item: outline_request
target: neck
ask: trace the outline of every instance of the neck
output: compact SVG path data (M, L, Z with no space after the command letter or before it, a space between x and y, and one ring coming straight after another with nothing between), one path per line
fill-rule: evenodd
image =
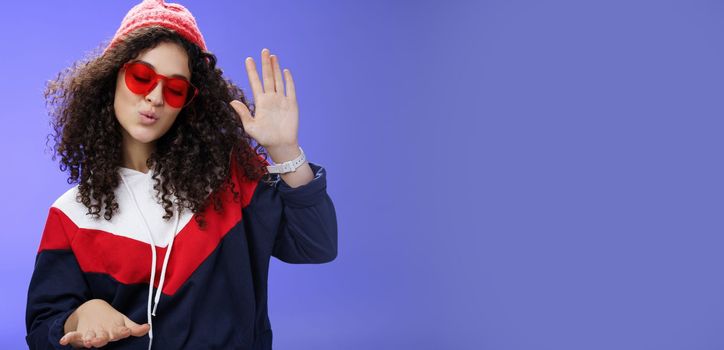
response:
M146 163L151 153L155 148L155 142L145 143L140 142L131 137L124 130L123 134L123 167L133 169L145 173L149 171L149 169Z

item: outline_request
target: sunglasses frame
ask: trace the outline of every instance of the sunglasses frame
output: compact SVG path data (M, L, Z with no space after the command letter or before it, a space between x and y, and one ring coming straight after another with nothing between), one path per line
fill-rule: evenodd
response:
M144 65L154 73L154 75L150 84L151 88L147 91L140 93L135 93L141 95L146 95L152 91L157 85L159 80L164 80L163 89L166 89L168 80L172 80L179 79L184 81L189 84L192 89L193 93L189 99L187 96L187 101L180 107L176 107L169 105L174 108L183 108L189 105L194 99L198 95L199 89L188 80L184 78L178 77L168 77L164 75L157 73L155 69L148 64L140 60L134 60L126 63L121 67L124 71L124 82L129 90L134 93L132 89L128 85L126 79L128 79L126 75L129 74L128 66L138 64ZM166 96L162 94L165 101L168 103Z

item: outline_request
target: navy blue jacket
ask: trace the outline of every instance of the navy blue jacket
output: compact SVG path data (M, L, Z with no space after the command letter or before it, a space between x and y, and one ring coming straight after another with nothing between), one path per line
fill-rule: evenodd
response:
M153 349L253 349L266 350L272 348L272 332L267 310L267 280L270 257L293 264L324 263L334 260L337 254L337 223L334 205L326 190L326 171L322 166L309 162L315 176L311 182L296 188L289 187L277 174L274 186L261 181L248 181L240 176L241 170L232 166L232 181L241 193L241 201L233 202L231 192L224 193L224 213L217 213L210 205L204 214L208 227L202 231L190 213L177 215L180 230L169 232L173 242L156 315L152 317ZM154 294L158 287L164 259L169 246L156 243L145 233L152 230L155 234L173 227L160 219L162 207L147 195L150 175L123 167L124 177L132 190L129 196L118 190L119 211L111 221L86 215L87 208L75 200L77 186L69 190L51 206L36 258L35 266L28 292L26 319L27 333L26 341L31 349L70 349L59 344L66 318L79 306L90 299L103 299L136 323L148 323L147 310L151 272L151 246L155 246L157 254ZM147 335L109 342L105 349L147 349L150 339ZM135 196L138 208L152 224L146 232L130 199Z

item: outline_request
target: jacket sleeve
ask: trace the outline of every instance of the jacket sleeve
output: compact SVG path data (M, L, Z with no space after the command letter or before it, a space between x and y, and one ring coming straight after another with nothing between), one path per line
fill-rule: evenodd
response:
M270 254L282 261L295 264L331 262L337 255L337 223L334 205L326 190L326 170L319 164L308 162L315 176L309 183L295 188L291 187L283 181L280 175L275 174L271 185L260 179L248 206L244 208L244 214L253 224L248 225L264 230L261 233L271 250Z
M295 188L291 187L280 178L277 184L277 189L283 203L281 222L278 229L272 255L287 263L326 263L334 260L337 255L337 223L334 205L326 190L326 169L320 165L308 161L315 177L308 183Z
M30 349L72 349L71 345L61 346L59 340L64 334L64 323L74 310L89 298L90 294L87 284L70 246L72 238L67 234L72 231L73 235L77 229L67 216L55 207L51 207L43 233L28 291L26 310L26 328L27 332L26 341Z

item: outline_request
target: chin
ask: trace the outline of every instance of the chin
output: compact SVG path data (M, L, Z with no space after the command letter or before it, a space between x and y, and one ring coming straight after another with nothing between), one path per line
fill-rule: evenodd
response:
M128 135L137 142L145 144L152 143L159 139L162 135L158 133L158 131L150 129L143 128L139 129L131 130Z

